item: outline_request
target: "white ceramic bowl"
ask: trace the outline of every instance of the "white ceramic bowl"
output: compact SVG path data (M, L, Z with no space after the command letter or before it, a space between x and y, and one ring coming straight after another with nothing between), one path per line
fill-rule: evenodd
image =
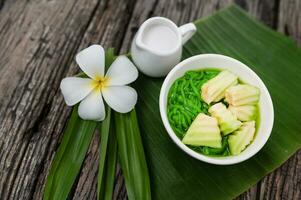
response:
M223 55L215 54L200 54L202 55L197 55L184 60L175 66L169 73L165 79L161 88L159 104L160 106L160 112L163 123L170 137L176 144L179 147L188 154L193 157L202 161L218 165L228 165L241 162L255 155L266 143L271 133L274 119L274 113L272 101L269 93L266 87L260 78L256 75L257 74L244 64L237 60ZM207 69L210 68L214 68L223 70L226 69L236 74L242 80L247 83L255 86L259 88L261 93L259 102L260 114L260 123L254 140L243 152L236 156L216 157L210 157L194 151L181 142L181 141L176 135L170 125L167 116L167 101L169 89L176 79L184 75L186 71L193 70Z

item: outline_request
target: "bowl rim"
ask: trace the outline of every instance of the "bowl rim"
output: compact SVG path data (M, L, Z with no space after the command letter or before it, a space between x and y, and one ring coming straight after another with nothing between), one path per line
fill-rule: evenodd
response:
M261 150L266 143L270 136L272 131L274 120L274 112L273 103L271 97L267 88L264 83L256 73L246 65L238 60L231 57L220 54L200 54L188 58L184 60L179 63L169 72L164 81L161 87L159 99L159 107L160 111L161 119L166 130L168 134L175 144L186 153L191 156L197 159L207 163L218 165L230 165L239 163L244 161L252 157ZM235 156L216 157L204 155L193 150L186 146L176 135L171 127L167 117L167 108L165 108L165 97L167 92L168 94L169 90L167 90L169 83L174 76L177 71L187 64L196 60L204 58L205 57L218 57L221 59L225 59L235 63L239 64L242 69L247 71L248 74L252 74L258 83L262 85L263 92L264 92L267 98L267 104L271 112L271 117L269 122L270 124L267 129L268 129L263 140L259 143L253 151L248 154L239 154Z

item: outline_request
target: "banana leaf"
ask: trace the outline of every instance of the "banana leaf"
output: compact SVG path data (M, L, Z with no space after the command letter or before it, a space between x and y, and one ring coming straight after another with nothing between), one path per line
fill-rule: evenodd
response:
M150 171L152 194L153 199L193 200L198 199L214 200L219 199L232 199L239 195L282 164L301 147L301 117L301 83L301 51L292 40L279 33L275 32L249 16L237 6L230 6L208 18L196 21L197 32L193 38L184 46L183 59L195 55L205 53L218 53L233 57L248 65L261 77L269 90L273 100L275 112L275 120L272 135L262 150L252 158L239 164L228 166L218 166L205 163L188 156L173 143L166 132L160 118L158 103L160 89L163 79L153 79L141 75L135 86L139 94L137 110L142 137Z

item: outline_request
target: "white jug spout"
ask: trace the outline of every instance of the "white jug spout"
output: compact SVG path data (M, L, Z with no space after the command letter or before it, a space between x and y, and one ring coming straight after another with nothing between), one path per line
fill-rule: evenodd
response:
M137 47L143 50L148 51L150 50L148 48L147 45L144 44L142 39L144 28L142 30L142 26L141 28L137 33L136 39L135 42Z
M152 49L150 45L145 44L145 42L143 40L144 35L143 30L144 32L144 27L140 27L142 28L137 32L137 35L135 41L136 47L139 49L152 54L160 55L161 53L156 50L157 49Z
M184 25L183 25L179 27L180 32L182 36L182 44L184 44L193 36L197 29L195 25L193 23L189 23Z

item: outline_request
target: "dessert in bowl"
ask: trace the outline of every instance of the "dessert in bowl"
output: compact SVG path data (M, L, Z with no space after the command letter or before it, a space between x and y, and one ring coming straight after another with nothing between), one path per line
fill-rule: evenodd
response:
M239 163L255 155L264 145L267 141L272 131L274 116L272 101L268 91L261 79L249 67L237 60L226 56L215 54L201 54L187 59L176 65L169 73L165 79L160 92L160 112L163 123L170 137L181 149L194 158L213 164L224 165Z

